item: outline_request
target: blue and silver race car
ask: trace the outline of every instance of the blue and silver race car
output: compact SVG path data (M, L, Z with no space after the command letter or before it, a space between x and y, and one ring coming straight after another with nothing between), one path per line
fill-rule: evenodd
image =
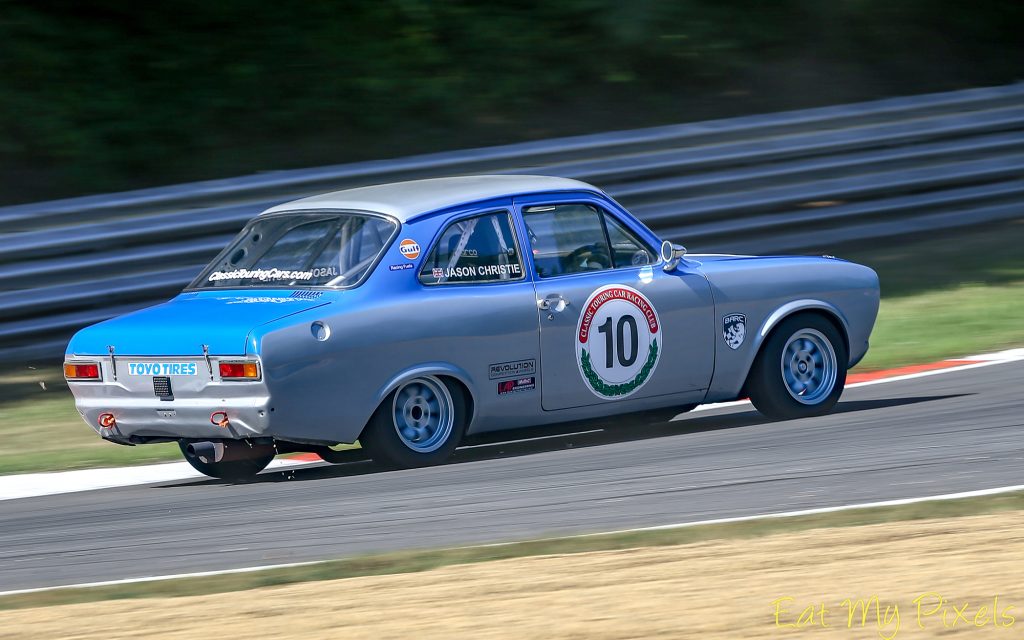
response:
M261 471L278 452L315 451L329 459L332 445L357 441L374 460L398 468L433 464L446 460L466 434L648 411L682 412L700 404L749 397L757 409L773 419L795 418L829 412L843 390L847 369L864 357L879 305L879 279L870 268L829 257L761 257L687 254L684 248L661 240L601 190L576 180L538 176L478 176L423 180L339 191L275 206L253 219L182 293L168 302L84 328L69 343L64 369L79 412L104 440L126 445L175 441L193 467L211 476L238 480Z

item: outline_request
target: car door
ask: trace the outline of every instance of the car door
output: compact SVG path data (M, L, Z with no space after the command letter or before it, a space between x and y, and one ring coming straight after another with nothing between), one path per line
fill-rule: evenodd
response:
M543 410L557 410L660 396L687 395L707 388L712 374L714 353L713 304L709 283L698 269L684 266L667 273L661 267L657 253L643 234L612 213L610 205L594 199L559 200L531 198L515 202L528 239L539 312L540 362Z

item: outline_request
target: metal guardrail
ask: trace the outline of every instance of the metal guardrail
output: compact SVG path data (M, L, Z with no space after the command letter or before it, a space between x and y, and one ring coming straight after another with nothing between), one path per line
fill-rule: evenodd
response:
M0 208L0 363L60 357L71 333L81 326L162 300L180 290L247 220L269 206L301 196L360 185L435 176L478 173L538 173L583 179L604 188L662 236L684 242L691 250L763 253L802 250L827 251L838 243L955 227L1024 216L1024 82L1012 85L695 123L607 133L311 169L289 171Z

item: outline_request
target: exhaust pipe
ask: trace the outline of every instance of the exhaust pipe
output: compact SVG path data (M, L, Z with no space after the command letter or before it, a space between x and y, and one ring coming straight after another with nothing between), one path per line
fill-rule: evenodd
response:
M187 454L196 458L206 464L216 463L222 461L225 450L224 444L219 442L201 441L203 442L192 442L187 445Z
M202 441L190 442L186 448L186 454L196 458L204 464L211 464L257 458L275 454L276 450L272 444L253 444L245 440L233 440L229 441Z

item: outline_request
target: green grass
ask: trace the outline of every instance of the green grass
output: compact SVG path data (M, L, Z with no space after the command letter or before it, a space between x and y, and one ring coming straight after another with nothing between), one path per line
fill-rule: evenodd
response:
M1024 345L1024 282L998 286L964 285L956 288L891 299L883 299L877 324L871 339L871 348L857 370L887 368L907 364L929 362L951 357L963 356L1017 346Z
M88 588L59 589L27 594L0 597L0 610L39 607L106 600L188 596L230 592L280 585L364 576L421 572L445 566L536 556L676 545L712 540L762 537L775 534L838 527L850 527L894 522L959 517L1002 512L1024 510L1024 491L1000 495L966 499L927 502L891 507L879 507L797 517L769 518L715 525L703 525L664 530L554 538L497 545L436 550L423 550L356 557L301 566L252 572Z
M871 338L871 349L857 370L878 369L925 362L1024 345L1024 219L916 239L857 247L834 252L842 257L871 266L880 274L882 301L878 320Z
M878 272L882 283L882 303L870 350L858 371L893 367L1024 345L1024 219L941 236L836 250L829 246L828 251L870 266ZM58 370L23 369L0 376L0 474L134 464L181 459L175 444L123 447L101 441L76 413L70 393Z
M57 369L26 370L0 377L0 474L55 470L63 470L160 462L182 458L176 444L164 444L133 447L120 446L101 440L77 413L69 390Z

